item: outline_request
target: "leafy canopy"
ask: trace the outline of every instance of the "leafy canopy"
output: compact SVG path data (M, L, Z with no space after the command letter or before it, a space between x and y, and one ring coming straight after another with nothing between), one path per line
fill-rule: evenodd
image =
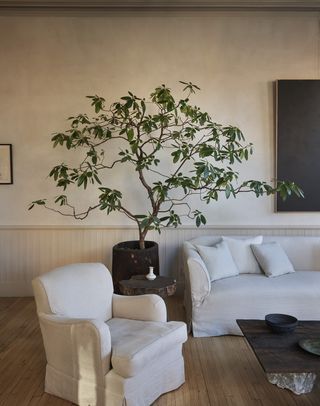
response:
M142 248L147 232L153 229L160 231L162 227L177 226L181 224L181 216L187 216L195 220L196 225L206 224L205 214L191 207L189 196L196 195L207 203L218 200L221 193L227 198L234 197L243 192L252 192L258 197L278 192L283 199L292 194L303 196L301 189L294 182L276 181L273 186L264 181L254 180L239 181L239 175L233 164L245 162L253 152L252 143L247 144L240 129L231 125L225 126L217 123L204 111L190 103L191 96L200 89L190 82L181 82L185 96L177 101L168 87L161 85L152 92L149 99L140 98L130 92L106 109L105 98L96 95L88 97L96 114L89 118L87 114L79 114L68 119L70 126L68 130L54 134L52 138L53 146L61 146L66 148L83 150L83 157L75 168L62 163L53 167L49 175L63 192L56 197L54 203L61 208L50 207L46 199L34 200L28 209L40 205L64 215L80 219L85 219L92 210L99 209L109 214L115 210L124 214L138 225L140 244ZM133 212L124 200L121 190L111 189L104 184L101 176L105 171L114 169L123 162L132 165L146 193L146 198L149 202L149 210L143 214ZM85 189L90 185L96 185L99 189L100 195L95 204L80 212L70 203L65 192L71 185ZM108 144L114 140L121 140L122 146L116 157L108 155ZM171 158L172 164L163 171L160 160L165 151ZM147 176L148 172L153 174L151 182Z

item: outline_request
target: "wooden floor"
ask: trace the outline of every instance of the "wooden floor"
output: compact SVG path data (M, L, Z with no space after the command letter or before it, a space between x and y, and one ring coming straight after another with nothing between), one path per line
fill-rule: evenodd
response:
M194 338L190 336L184 350L186 373L186 383L180 388L159 398L154 404L158 406L232 406L280 406L291 405L320 406L320 386L318 381L317 386L311 394L297 396L286 390L282 390L268 383L260 366L243 338L230 336L211 338ZM0 298L0 406L71 406L70 402L43 393L45 367L45 357L33 299L29 298ZM184 314L180 299L173 297L168 301L169 319L183 320Z

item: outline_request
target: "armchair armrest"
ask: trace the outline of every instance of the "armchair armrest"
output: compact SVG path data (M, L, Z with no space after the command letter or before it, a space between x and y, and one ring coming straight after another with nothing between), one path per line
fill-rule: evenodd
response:
M187 259L187 264L189 275L191 297L193 305L199 306L210 293L211 291L211 283L208 272L204 263L199 255L199 258L191 257Z
M40 312L39 317L41 330L48 364L59 371L72 376L80 378L87 377L90 379L95 375L97 382L102 382L104 376L110 369L111 347L111 338L109 328L106 323L100 320L69 318L41 313Z
M167 312L165 303L163 299L159 296L154 294L150 294L135 296L125 296L113 294L113 317L139 320L148 321L160 321L167 322Z

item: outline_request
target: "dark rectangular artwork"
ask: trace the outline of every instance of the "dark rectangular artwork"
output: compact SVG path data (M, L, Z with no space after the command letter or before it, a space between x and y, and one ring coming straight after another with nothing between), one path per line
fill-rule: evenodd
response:
M320 189L319 185L320 175L320 80L279 80L277 83L277 137L276 141L277 157L277 179L293 181L304 190L305 198L289 197L285 202L277 195L276 207L277 211L283 212L298 211L296 212L320 211Z

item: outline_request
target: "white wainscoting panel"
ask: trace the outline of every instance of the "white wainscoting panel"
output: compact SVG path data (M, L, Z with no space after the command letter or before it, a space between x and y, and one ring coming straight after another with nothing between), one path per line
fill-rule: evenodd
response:
M112 246L121 241L137 239L136 229L129 227L106 228L92 227L14 227L0 227L0 296L25 296L32 295L31 281L34 277L61 265L78 262L103 262L111 271L112 263ZM178 229L164 229L160 235L151 232L148 239L158 241L160 248L160 271L162 275L170 275L177 279L180 289L184 280L181 248L183 241L188 240L200 235L256 235L260 234L267 235L310 235L320 236L320 228L306 228L302 227L296 228L285 227L273 228L263 226L251 227L242 227L233 228L222 228L208 227L204 228L182 227Z

